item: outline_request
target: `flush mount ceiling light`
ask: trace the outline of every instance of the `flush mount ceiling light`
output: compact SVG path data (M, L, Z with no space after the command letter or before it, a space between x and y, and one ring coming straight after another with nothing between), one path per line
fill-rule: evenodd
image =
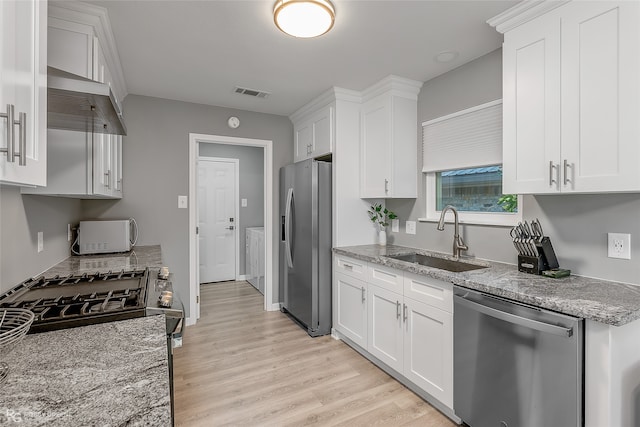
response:
M300 38L307 38L316 37L326 33L333 27L335 18L335 10L332 3L327 0L278 0L275 4L273 13L276 26L285 33Z

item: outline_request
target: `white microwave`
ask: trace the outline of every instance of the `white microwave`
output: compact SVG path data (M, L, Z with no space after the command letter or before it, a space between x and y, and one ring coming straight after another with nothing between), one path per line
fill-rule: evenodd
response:
M124 220L108 220L80 221L78 232L78 251L79 255L110 253L127 252L131 250L137 239L137 228L134 218ZM136 238L131 238L134 233ZM132 228L136 231L132 234Z

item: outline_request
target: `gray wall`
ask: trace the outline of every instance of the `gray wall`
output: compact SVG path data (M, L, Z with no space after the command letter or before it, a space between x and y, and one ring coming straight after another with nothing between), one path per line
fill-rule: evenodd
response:
M189 252L188 209L177 209L177 195L188 195L188 133L196 133L273 140L273 179L274 191L273 228L277 230L279 202L278 181L279 168L293 161L293 131L291 121L286 117L168 100L141 96L129 95L125 100L126 119L128 131L123 143L124 198L116 202L92 200L83 201L84 216L97 218L136 217L140 230L139 245L162 244L163 260L174 273L174 284L188 312L189 290ZM277 291L278 259L278 240L273 241L273 288ZM234 130L227 126L227 118L232 115L239 117L241 126Z
M539 218L552 241L562 267L571 269L575 274L631 283L640 284L640 268L637 260L640 256L640 194L608 194L604 195L578 195L524 196L523 211L525 219ZM465 65L426 82L423 86L418 99L418 123L420 136L422 122L497 99L502 98L502 69L501 48ZM444 252L451 252L453 229L448 225L443 232L438 232L434 222L418 222L416 235L404 234L404 221L424 217L426 208L424 185L424 178L420 177L418 199L387 200L387 207L399 215L401 222L400 233L390 233L390 243ZM463 236L470 249L467 254L482 258L516 264L517 256L509 237L509 228L486 226L465 225L461 228ZM607 232L631 233L631 260L611 259L607 257ZM421 142L420 138L417 156L418 170L422 170Z
M43 196L21 195L18 187L0 186L0 291L5 291L25 280L38 275L55 264L70 256L70 244L67 240L67 224L76 225L81 216L81 200L76 200ZM37 235L38 231L43 231L44 251L37 253Z
M246 240L246 227L263 227L264 217L264 149L260 147L241 146L222 144L199 143L199 153L201 157L213 157L239 159L239 186L238 207L239 217L238 221L239 227L239 274L245 274L246 258L245 244ZM242 208L241 203L242 198L247 199L247 206Z

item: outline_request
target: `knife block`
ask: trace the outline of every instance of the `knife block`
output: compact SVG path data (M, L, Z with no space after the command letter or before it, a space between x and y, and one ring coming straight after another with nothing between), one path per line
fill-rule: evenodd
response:
M559 266L557 258L549 237L544 236L539 243L536 243L536 247L539 255L536 257L530 256L518 255L518 271L539 275L544 271L558 268Z
M518 269L519 271L531 274L541 275L543 271L550 269L546 264L546 260L540 255L537 257L518 255Z

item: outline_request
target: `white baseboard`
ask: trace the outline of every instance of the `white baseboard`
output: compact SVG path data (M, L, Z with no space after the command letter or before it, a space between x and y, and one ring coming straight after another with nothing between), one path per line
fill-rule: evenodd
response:
M238 275L236 281L245 281L249 278L248 277L245 273L245 275Z
M267 306L267 311L279 311L280 309L280 303L272 303L272 304Z

